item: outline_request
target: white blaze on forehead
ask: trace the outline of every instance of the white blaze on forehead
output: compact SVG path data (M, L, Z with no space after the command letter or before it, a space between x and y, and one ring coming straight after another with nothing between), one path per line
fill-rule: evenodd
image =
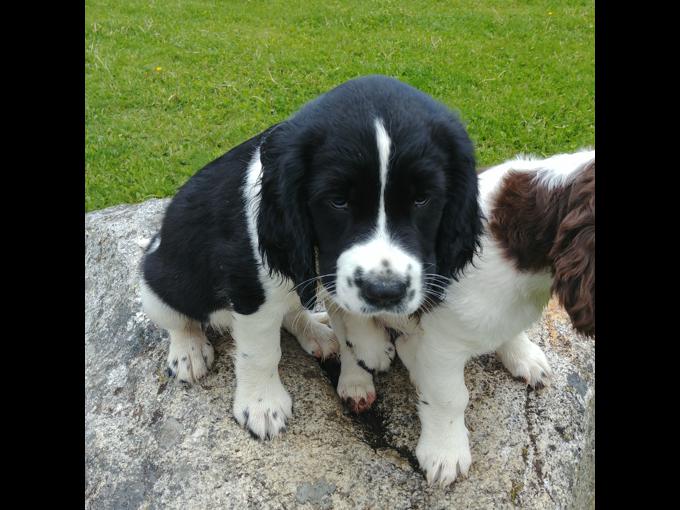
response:
M380 118L376 118L375 122L377 145L379 157L379 167L380 189L379 207L378 211L377 232L378 235L387 237L386 221L385 192L387 178L391 141L382 121Z
M378 155L380 188L377 220L375 229L370 238L352 245L338 257L335 296L336 301L344 308L355 313L379 313L380 311L371 312L370 307L362 295L361 284L357 278L357 270L360 270L364 280L379 277L403 282L408 286L398 313L407 314L415 312L420 305L423 297L422 284L422 268L419 260L390 238L387 225L385 190L387 183L392 142L386 130L382 119L376 118L374 122Z

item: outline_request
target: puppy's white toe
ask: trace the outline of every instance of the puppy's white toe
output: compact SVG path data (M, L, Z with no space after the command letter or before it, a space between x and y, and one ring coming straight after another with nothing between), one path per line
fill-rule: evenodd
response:
M171 342L169 351L167 373L169 377L177 378L178 381L192 384L196 382L207 374L214 361L214 349L210 342L205 338L193 338L189 341L180 343L176 342Z
M265 387L260 391L243 391L237 387L233 405L233 414L238 423L249 431L253 437L262 440L270 440L286 431L287 420L292 417L292 398L280 383L272 387Z

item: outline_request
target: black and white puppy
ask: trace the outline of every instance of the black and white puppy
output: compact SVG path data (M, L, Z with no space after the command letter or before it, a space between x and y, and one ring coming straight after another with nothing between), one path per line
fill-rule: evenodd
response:
M152 320L170 332L169 370L190 382L204 375L212 362L213 351L200 326L207 323L230 328L235 342L234 360L237 383L232 410L237 421L261 439L279 435L291 413L291 398L279 380L280 330L282 323L305 345L318 345L323 354L330 350L328 332L304 309L314 307L319 282L332 319L374 325L374 317L405 318L438 298L433 279L449 281L472 259L481 229L473 147L459 119L443 105L410 86L386 77L371 76L348 81L304 106L296 115L247 141L203 168L186 183L169 205L161 229L148 248L143 261L142 305ZM295 316L304 317L296 328Z

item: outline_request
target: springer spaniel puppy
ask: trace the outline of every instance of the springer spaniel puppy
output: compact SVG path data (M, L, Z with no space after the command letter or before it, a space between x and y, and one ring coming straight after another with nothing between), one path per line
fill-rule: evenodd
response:
M213 362L214 352L201 327L207 324L230 329L235 342L234 361L237 381L233 404L234 419L259 439L279 436L291 416L292 402L278 375L281 325L293 333L307 350L324 357L334 350L332 333L306 310L314 307L318 286L333 317L347 318L350 331L357 330L353 321L375 325L372 318L379 315L404 319L433 301L433 281L450 281L472 259L482 229L473 146L457 117L447 108L420 91L389 77L371 76L348 81L304 106L297 114L245 142L203 168L183 186L168 206L160 231L151 242L143 258L142 303L147 315L170 334L168 372L189 383L204 376Z
M418 410L422 429L415 453L429 483L447 486L460 474L466 476L472 460L463 414L469 399L463 376L464 365L471 357L494 351L512 375L539 389L549 383L551 372L546 356L539 347L528 339L525 331L539 319L551 295L555 294L568 313L575 329L588 337L595 333L595 151L583 151L542 159L518 158L489 169L479 175L480 205L485 217L482 247L462 276L450 284L435 278L431 285L447 295L442 304L409 321L385 321L385 325L404 333L395 340L396 349L419 393ZM353 349L363 351L384 343L384 333L365 333L354 338ZM347 332L341 323L336 333L340 340ZM354 358L348 357L350 366L354 367ZM340 361L346 362L344 351Z

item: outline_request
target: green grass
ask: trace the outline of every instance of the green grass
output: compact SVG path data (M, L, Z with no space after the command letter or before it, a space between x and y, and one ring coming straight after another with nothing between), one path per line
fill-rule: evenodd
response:
M521 151L545 155L594 144L594 1L474 1L314 1L86 0L86 210L170 195L203 165L270 125L289 116L304 103L347 79L373 73L391 75L423 90L460 112L476 145L479 166L492 165Z

